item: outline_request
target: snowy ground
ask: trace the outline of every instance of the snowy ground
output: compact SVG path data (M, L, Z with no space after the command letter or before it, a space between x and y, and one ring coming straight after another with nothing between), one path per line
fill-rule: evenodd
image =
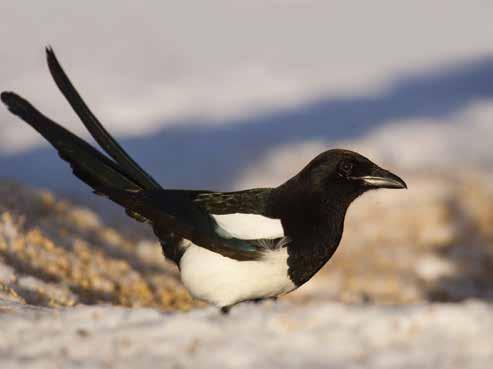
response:
M186 313L163 314L151 309L127 309L104 306L63 309L54 311L28 307L16 308L0 302L0 365L3 369L66 368L237 368L372 369L437 369L489 369L493 358L493 306L476 301L457 304L435 304L398 307L365 305L315 304L301 307L284 303L260 305L244 305L234 309L229 316L223 316L213 308Z

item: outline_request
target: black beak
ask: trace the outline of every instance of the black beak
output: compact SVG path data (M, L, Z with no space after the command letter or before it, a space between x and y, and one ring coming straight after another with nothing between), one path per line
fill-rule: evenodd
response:
M404 188L407 189L407 185L401 178L394 174L390 172L379 167L375 166L375 167L370 176L359 177L364 183L366 185L373 188L379 188L400 189Z

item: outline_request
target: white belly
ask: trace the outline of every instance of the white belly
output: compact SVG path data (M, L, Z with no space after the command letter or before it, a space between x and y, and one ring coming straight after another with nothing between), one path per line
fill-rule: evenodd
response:
M181 277L185 286L194 297L207 301L221 307L235 304L239 302L258 298L273 297L289 292L296 288L288 276L287 259L288 255L286 247L270 251L261 259L254 261L238 261L221 255L190 243L180 261Z

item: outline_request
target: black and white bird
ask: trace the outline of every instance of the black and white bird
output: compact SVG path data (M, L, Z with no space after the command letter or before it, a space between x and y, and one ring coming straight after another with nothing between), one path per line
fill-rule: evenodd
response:
M96 194L105 196L125 208L128 215L140 221L149 223L161 243L164 255L176 263L185 286L193 296L218 306L225 312L239 302L277 297L294 290L312 278L333 255L342 237L345 215L350 203L366 191L381 188L408 188L402 179L355 152L337 149L323 152L307 164L299 173L276 188L257 188L234 192L164 189L130 157L106 130L86 105L64 72L51 48L46 48L48 67L58 87L96 141L108 156L42 114L27 101L13 92L2 92L1 99L11 112L29 124L54 146L62 159L70 163L74 174L93 189Z

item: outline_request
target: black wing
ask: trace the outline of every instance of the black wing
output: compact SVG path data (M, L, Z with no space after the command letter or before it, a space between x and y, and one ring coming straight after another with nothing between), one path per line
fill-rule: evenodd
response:
M104 189L104 193L111 199L117 203L140 214L146 218L151 219L156 234L161 234L170 230L195 244L234 259L241 260L257 260L269 246L271 240L245 240L234 238L223 238L216 233L217 224L209 214L192 202L187 191L168 190L139 192L132 192L115 189Z
M194 195L193 201L200 206L207 210L209 213L218 215L234 213L241 213L256 214L268 216L269 196L272 190L271 188L257 188L247 190L232 192L217 192L197 191Z

